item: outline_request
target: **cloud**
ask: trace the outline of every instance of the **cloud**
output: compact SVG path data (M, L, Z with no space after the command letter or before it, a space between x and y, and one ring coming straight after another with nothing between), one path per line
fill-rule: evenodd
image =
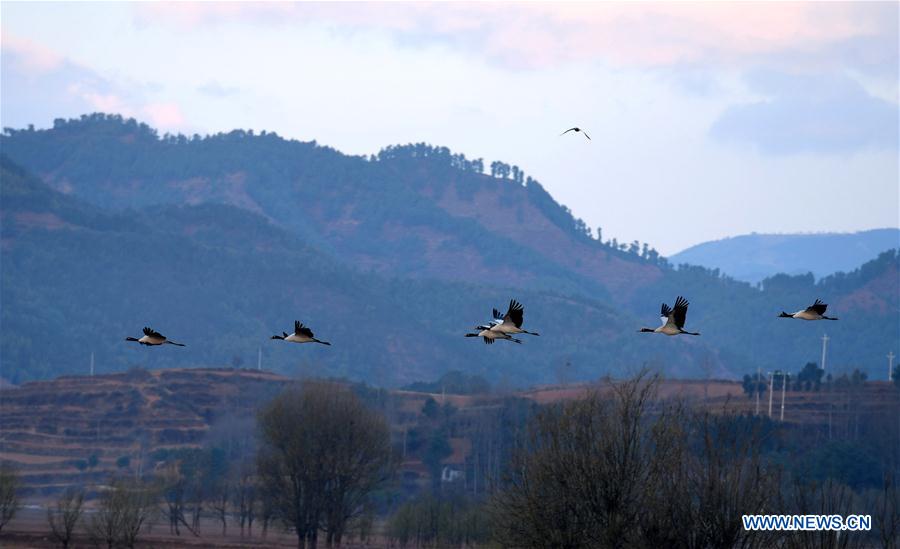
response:
M89 68L76 63L50 48L29 40L22 40L4 32L2 41L0 107L3 126L21 127L34 123L49 124L51 117L75 117L88 112L101 112L129 117L144 117L161 130L178 131L187 127L185 116L175 102L156 99L162 89L152 84L142 84L129 80L115 80L106 78Z
M848 77L825 74L797 75L766 71L756 71L747 76L750 89L766 97L762 100L729 107L715 122L710 129L710 135L719 141L737 144L751 144L764 153L777 155L801 153L842 153L873 149L897 150L898 144L898 105L871 95L859 84Z
M238 94L241 90L237 87L225 86L214 80L211 80L196 89L199 92L217 98L221 98L231 96Z
M186 28L227 23L303 25L319 22L340 29L380 31L394 35L399 42L417 45L430 41L477 52L495 61L518 68L539 68L574 61L598 61L614 66L662 67L687 64L709 64L744 68L755 65L762 58L777 59L782 53L794 53L784 59L816 64L865 63L872 58L886 55L896 63L897 48L882 48L885 43L897 44L897 3L801 2L703 2L505 3L269 3L165 2L136 4L136 20L143 25L173 25ZM854 54L834 56L835 45L853 44Z
M30 40L19 37L4 30L0 47L5 54L12 55L15 59L15 64L20 71L33 76L56 70L63 64L64 58L52 50Z
M150 103L142 107L142 113L147 116L152 126L160 128L183 128L186 122L185 118L179 106L174 103Z

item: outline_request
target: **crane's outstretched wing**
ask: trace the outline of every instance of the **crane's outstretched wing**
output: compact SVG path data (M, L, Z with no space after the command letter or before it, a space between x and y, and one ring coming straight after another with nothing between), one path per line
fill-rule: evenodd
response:
M295 334L299 336L305 336L310 338L314 337L311 329L305 326L299 321L295 321Z
M149 327L143 327L143 332L146 336L165 339L165 337L163 336L158 332Z
M678 296L673 310L673 319L675 324L679 329L683 328L686 318L687 310L689 302L681 296Z
M816 299L815 303L806 309L807 312L813 312L819 315L823 315L826 310L828 305L824 303L819 299Z
M509 306L508 310L504 318L504 322L511 322L516 328L521 328L523 321L524 309L522 305L515 300L511 300Z
M664 319L668 319L672 312L672 309L666 303L662 303L661 306L660 316Z

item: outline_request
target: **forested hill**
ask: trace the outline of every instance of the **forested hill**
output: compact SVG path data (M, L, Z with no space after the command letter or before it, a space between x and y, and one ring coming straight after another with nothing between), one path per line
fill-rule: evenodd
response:
M138 208L156 204L226 203L261 214L313 244L329 250L365 270L398 275L458 280L503 279L509 284L602 296L606 290L625 294L659 276L657 252L639 245L602 244L591 237L590 228L553 200L543 187L516 167L493 161L489 167L493 175L483 175L484 161L467 159L444 148L421 144L389 148L371 158L347 156L327 147L284 139L272 133L256 134L239 130L207 137L157 136L155 130L131 120L97 114L70 121L57 120L53 129L42 131L6 130L1 140L4 153L55 188L105 208Z
M629 349L625 336L638 319L620 315L604 303L588 298L576 300L548 292L437 280L398 279L356 269L315 248L256 213L221 204L163 205L119 212L106 211L54 190L0 155L0 220L2 224L0 351L3 378L14 383L86 371L93 351L98 372L123 371L138 365L147 368L208 365L255 367L261 350L263 367L290 375L344 376L390 386L435 377L450 369L463 369L512 386L556 379L556 370L570 360L569 379L593 377L653 358L659 350ZM530 325L536 330L546 327L554 345L540 345L540 340L489 346L462 335L488 316L491 304L500 307L511 295L523 300L531 309L544 311ZM294 319L302 320L332 346L286 344L268 337L292 329ZM125 336L137 336L146 324L188 346L148 348L124 341ZM598 327L597 336L588 340L576 333L556 333L549 327L570 321ZM690 364L712 351L700 344L683 350L684 364Z
M817 357L823 330L833 338L830 364L881 372L884 353L900 347L897 253L885 254L856 272L816 281L807 276L769 278L757 289L701 267L672 267L647 245L595 239L587 227L518 167L455 155L445 148L420 145L389 147L371 158L347 156L327 147L242 131L205 137L162 136L144 124L114 116L90 115L43 130L5 130L3 134L2 220L3 376L27 379L83 370L93 349L107 372L139 363L149 366L252 364L262 341L265 366L290 374L301 363L330 375L345 375L380 383L402 383L432 378L454 369L521 384L593 378L606 373L617 375L645 364L675 375L737 376L751 369L798 368ZM519 347L501 343L489 347L461 335L513 296L526 303L526 327L542 334ZM641 325L656 326L660 301L670 302L680 293L692 300L688 326L704 333L700 338L667 338L636 334ZM321 338L334 340L333 348L271 346L265 338L290 326L295 317L309 323ZM138 349L123 347L122 336L135 334L146 323L192 344L186 349ZM780 309L797 310L821 296L840 323L798 323L774 319ZM47 334L60 330L64 335L48 342Z

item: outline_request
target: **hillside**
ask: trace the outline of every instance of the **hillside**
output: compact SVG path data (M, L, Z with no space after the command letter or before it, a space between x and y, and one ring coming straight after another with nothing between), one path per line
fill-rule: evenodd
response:
M150 127L113 116L94 115L68 121L59 120L51 131L8 131L2 138L4 154L57 189L104 208L117 210L163 204L224 203L261 214L317 247L332 251L360 268L386 274L455 280L502 279L512 286L548 288L601 296L634 289L633 281L653 281L660 269L637 257L599 244L589 236L589 228L578 222L536 182L522 173L487 176L476 169L482 161L470 161L445 149L422 144L388 148L372 159L344 155L325 146L282 139L277 134L236 131L204 138L168 137L160 139Z
M198 446L204 440L211 425L226 414L232 422L242 418L252 421L260 404L271 398L284 387L287 379L266 372L193 369L188 371L168 370L148 371L134 370L127 373L104 376L64 376L52 381L27 384L19 388L2 390L3 412L0 416L0 459L15 464L33 494L49 493L69 484L89 484L106 481L110 472L153 470L154 464L151 454L166 449Z
M503 289L434 280L402 280L360 271L316 249L255 213L220 204L189 206L155 206L127 213L106 213L52 189L2 160L2 274L3 376L14 383L69 373L85 373L93 351L98 372L124 371L133 366L158 367L256 364L260 348L266 368L293 375L302 370L392 385L428 377L456 368L482 372L491 379L509 378L519 383L552 379L554 374L546 368L570 357L583 368L574 372L580 377L594 377L607 368L619 369L643 357L622 343L628 324L605 305L590 299L574 300L547 292ZM608 336L584 341L577 333L559 334L556 341L575 352L560 357L558 349L532 340L520 346L484 344L461 336L486 316L485 304L503 305L495 295L499 291L546 311L541 322L563 323L569 318L606 329ZM332 347L290 345L268 339L271 335L289 329L297 318L311 326L320 338L333 342ZM126 335L137 335L145 324L187 344L185 348L146 348L123 341ZM687 352L706 353L700 344ZM45 337L51 326L55 337Z
M0 461L12 462L21 472L33 498L48 495L72 483L90 485L106 481L109 474L150 473L162 466L164 457L182 449L198 448L220 437L253 431L257 409L293 381L266 371L231 369L186 369L148 371L136 369L126 373L94 376L67 376L2 390L3 413L0 417ZM507 394L441 395L410 391L381 392L358 386L363 398L384 410L390 420L395 443L428 420L423 415L423 405L430 398L453 406L453 434L449 441L454 452L445 458L450 463L466 463L481 422L471 419L491 409L527 410L531 403L546 404L579 397L591 390L610 391L612 386L606 382L543 387ZM829 420L829 403L836 403L830 411L834 432L851 432L859 417L889 417L900 403L896 388L887 383L872 382L831 392L786 392L785 417L789 423L824 432ZM728 409L750 414L754 412L754 401L743 394L740 383L720 380L666 380L659 387L659 397L684 399L717 411ZM411 455L400 469L421 474L423 465L411 452L416 446L410 442ZM765 400L760 413L766 414Z
M372 158L350 157L326 147L241 131L204 137L160 136L148 126L114 116L94 115L58 122L49 130L5 130L0 140L4 152L0 207L3 377L15 382L85 371L92 351L100 372L123 371L135 365L149 368L254 364L261 348L264 367L292 375L298 368L392 386L459 370L517 386L625 374L645 364L669 375L735 378L755 369L797 368L819 357L823 331L832 338L828 362L838 370L860 368L880 379L886 351L900 348L900 256L889 251L854 271L815 280L809 276L774 275L757 288L702 267L672 267L649 247L595 241L586 226L517 167L494 162L486 175L482 159L472 160L426 144L388 148ZM514 297L526 304L526 328L542 333L519 347L502 343L488 347L461 335ZM692 302L687 326L704 334L698 338L667 338L636 334L641 325L655 326L661 300L671 303L680 294ZM329 348L281 345L267 337L291 326L300 318L334 346ZM792 323L774 318L782 310L797 310L820 296L840 323ZM143 349L121 341L147 324L189 345L185 348Z
M756 234L744 235L698 244L669 257L670 261L675 264L686 263L719 270L738 280L756 284L768 277L781 273L792 275L801 275L811 272L817 279L839 272L848 272L871 260L884 251L900 247L900 229L886 228L850 233L793 234Z

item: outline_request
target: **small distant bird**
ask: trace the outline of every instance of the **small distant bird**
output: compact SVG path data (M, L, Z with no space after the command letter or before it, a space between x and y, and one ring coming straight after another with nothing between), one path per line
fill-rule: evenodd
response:
M813 305L810 306L803 310L790 314L783 311L779 316L779 318L791 318L805 320L838 320L837 318L829 317L824 315L828 305L817 298Z
M273 335L271 339L283 340L288 342L301 343L308 343L312 342L331 346L329 342L319 340L315 338L311 329L305 326L299 321L295 321L294 333L290 335L284 331L282 335Z
M538 336L538 333L527 331L521 328L523 323L524 309L523 305L515 300L511 300L506 314L502 315L497 309L493 309L493 314L490 326L491 331L509 334L517 334L521 333Z
M697 336L701 334L686 331L683 329L689 304L682 296L678 296L675 303L674 308L670 308L666 303L661 304L661 315L662 325L658 328L654 329L648 328L642 328L639 332L644 332L661 333L670 336L681 334L693 335Z
M583 130L578 127L574 127L565 131L561 134L559 135L564 135L569 132L573 131L577 133L583 133L585 137L589 140L591 140L590 136Z
M186 345L169 340L163 335L149 327L143 327L143 335L141 338L125 337L126 341L134 341L144 345L151 346L169 344L179 346L184 346Z
M509 340L521 344L521 340L512 337L508 334L491 330L491 326L482 325L475 328L475 329L480 331L476 333L469 333L465 334L465 337L483 337L485 344L493 344L495 339L500 339Z

